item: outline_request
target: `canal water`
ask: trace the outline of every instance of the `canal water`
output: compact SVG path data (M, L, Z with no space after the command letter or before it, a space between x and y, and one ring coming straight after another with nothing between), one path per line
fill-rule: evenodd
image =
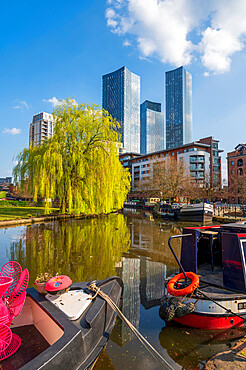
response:
M170 221L154 220L151 213L133 210L127 210L122 214L116 214L88 220L75 220L63 221L10 228L0 229L0 266L10 260L16 260L24 267L28 267L30 274L30 282L29 286L33 286L36 276L44 272L64 274L70 276L74 282L106 278L113 275L117 275L121 277L124 283L124 291L121 309L125 315L133 324L175 369L202 369L207 360L217 353L228 349L235 344L237 338L244 334L241 330L237 329L226 331L203 331L170 325L166 326L159 316L159 305L164 289L164 281L166 277L178 271L176 263L168 247L168 240L171 235L181 234L184 224L176 223ZM160 369L160 365L151 356L125 325L118 318L116 324L106 348L100 356L93 370L110 369ZM180 254L180 241L176 238L173 243L176 254Z

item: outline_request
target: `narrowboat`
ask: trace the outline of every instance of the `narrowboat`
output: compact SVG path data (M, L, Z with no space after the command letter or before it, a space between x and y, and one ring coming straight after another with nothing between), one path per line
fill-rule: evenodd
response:
M179 211L179 209L172 207L172 205L168 203L164 202L159 202L154 204L153 213L156 217L158 217L166 219L176 219Z
M21 337L21 344L19 349L11 356L1 362L1 369L20 369L24 370L33 369L91 369L96 360L106 344L108 340L116 319L116 314L106 301L98 295L93 300L89 298L96 293L89 292L86 282L72 284L69 291L65 290L64 294L48 294L44 295L39 293L33 288L28 288L25 303L21 312L13 321L10 328L15 335ZM112 277L105 280L95 282L101 291L108 295L115 304L119 307L123 289L123 283L119 277Z
M198 204L193 204L185 205L181 206L178 215L178 220L183 221L187 221L204 222L208 222L212 221L213 215L213 205L206 203L196 203Z
M168 243L171 250L180 268L181 273L177 275L169 277L165 283L165 292L160 309L159 314L166 322L173 321L182 325L202 329L227 329L237 327L244 326L246 318L246 222L242 223L236 223L213 226L193 227L187 227L183 229L183 234L171 237ZM171 245L172 238L182 238L180 261L177 257Z
M144 209L153 210L156 203L160 201L160 198L148 198L145 202L143 207Z

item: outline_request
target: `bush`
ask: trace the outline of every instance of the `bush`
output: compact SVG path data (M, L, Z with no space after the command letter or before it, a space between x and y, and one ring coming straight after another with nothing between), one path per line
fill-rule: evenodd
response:
M6 192L4 191L0 191L0 199L2 199L6 197Z

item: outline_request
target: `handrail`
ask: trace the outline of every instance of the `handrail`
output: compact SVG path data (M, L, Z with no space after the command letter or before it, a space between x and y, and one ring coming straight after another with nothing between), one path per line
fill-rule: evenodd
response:
M169 247L175 258L181 270L185 277L185 281L187 281L187 276L183 267L181 263L175 253L171 245L171 240L175 238L181 238L187 236L192 236L192 234L181 234L183 235L178 235L172 236L168 239L168 243Z

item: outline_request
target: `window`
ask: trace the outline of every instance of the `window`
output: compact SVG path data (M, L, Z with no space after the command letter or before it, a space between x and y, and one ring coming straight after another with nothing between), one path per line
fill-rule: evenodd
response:
M183 152L186 153L187 151L185 148Z
M231 170L231 174L234 174L234 170Z
M234 161L231 161L231 165L234 165Z
M174 152L172 152L172 156L174 156Z
M243 174L243 169L241 168L238 169L238 173L241 177Z
M243 159L238 159L237 164L237 166L243 166Z

